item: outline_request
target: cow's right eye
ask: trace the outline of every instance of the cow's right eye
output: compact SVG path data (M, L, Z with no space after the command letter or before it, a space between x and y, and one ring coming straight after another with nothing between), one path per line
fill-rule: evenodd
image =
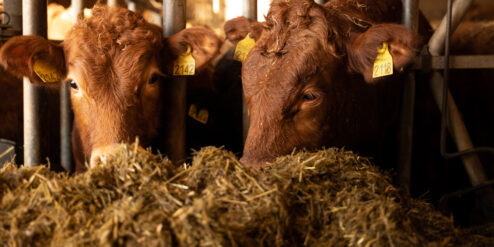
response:
M76 90L78 89L78 86L76 82L74 81L76 80L70 80L69 83L71 87L72 88Z
M151 84L153 84L157 82L159 78L159 75L157 74L153 74L151 78L148 83Z
M317 94L315 93L307 92L309 93L305 93L303 96L303 99L306 101L313 101L317 99Z

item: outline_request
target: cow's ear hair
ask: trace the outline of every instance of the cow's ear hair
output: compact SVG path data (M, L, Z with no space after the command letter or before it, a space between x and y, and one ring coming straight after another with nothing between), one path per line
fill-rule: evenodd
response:
M378 24L373 26L366 31L351 38L351 41L347 47L348 60L350 72L361 73L364 77L365 81L369 83L376 82L381 78L385 78L387 77L373 78L374 63L378 54L378 49L383 48L383 43L387 43L393 62L394 74L399 73L407 66L411 64L418 48L418 37L410 30L401 25L393 24Z
M172 62L181 54L185 53L190 46L191 52L194 59L195 60L196 70L200 70L218 55L222 42L215 33L211 29L200 27L194 27L185 29L173 35L166 39L166 46L171 54Z
M59 81L47 80L43 81L34 70L36 63L44 65L47 74L56 72L55 78L63 79L66 75L66 68L63 47L50 41L38 36L18 36L12 38L4 44L0 50L0 64L8 71L18 77L28 77L32 83L39 85L46 85L49 83L57 82ZM43 69L37 73L44 73Z
M235 45L240 41L246 37L248 33L251 33L253 38L257 41L263 33L264 29L264 23L254 21L244 17L238 17L227 21L224 25L224 30L226 37L226 39L230 41Z

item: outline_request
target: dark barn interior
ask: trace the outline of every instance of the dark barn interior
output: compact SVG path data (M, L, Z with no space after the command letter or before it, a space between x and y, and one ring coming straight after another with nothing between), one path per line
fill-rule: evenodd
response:
M492 246L494 242L494 4L493 0L69 0L0 0L2 11L0 29L0 121L0 242L6 246L237 246Z

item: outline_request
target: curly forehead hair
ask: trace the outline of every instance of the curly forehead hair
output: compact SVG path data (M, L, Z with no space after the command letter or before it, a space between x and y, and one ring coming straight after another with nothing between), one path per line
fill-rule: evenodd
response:
M324 46L329 45L326 43L333 43L326 47L333 55L338 55L337 50L344 48L346 41L352 33L362 33L375 23L384 22L394 22L400 19L401 0L333 0L323 6L315 3L314 0L273 0L270 10L266 18L265 28L267 31L263 39L260 43L264 55L274 55L281 56L286 53L285 47L290 38L318 40Z
M79 20L67 34L65 38L64 44L66 51L71 52L71 47L76 47L80 54L84 53L90 56L102 56L97 60L103 62L123 51L128 47L137 47L142 48L140 50L153 52L162 48L163 42L162 30L158 26L146 22L143 17L133 12L123 8L112 8L98 3L92 10L92 14L89 18Z

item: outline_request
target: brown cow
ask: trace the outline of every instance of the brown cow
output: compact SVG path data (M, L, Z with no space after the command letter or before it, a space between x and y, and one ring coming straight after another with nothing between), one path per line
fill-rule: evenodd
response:
M35 63L41 61L49 64L49 72L56 71L64 82L69 83L71 87L71 100L75 116L72 134L72 144L77 170L83 170L85 160L94 166L115 143L126 141L132 141L138 136L143 145L149 145L157 133L162 106L160 97L163 93L162 77L171 73L174 60L190 46L198 69L215 56L221 43L212 31L200 28L187 29L169 38L164 38L160 27L146 22L141 16L122 8L109 8L103 5L97 5L93 9L91 18L80 20L66 36L61 46L37 36L25 36L12 38L0 49L0 61L5 68L18 76L26 76L36 85L46 85L33 69Z
M400 85L396 81L400 70L408 65L415 54L418 42L412 32L402 26L395 24L382 24L400 21L401 0L363 0L357 1L333 0L324 5L315 4L313 0L274 0L267 16L263 31L256 43L244 62L242 72L242 82L250 114L250 125L242 159L244 163L250 166L261 166L279 156L289 153L295 148L305 148L312 149L324 146L345 146L376 157L383 140L387 140L393 132L397 117L400 93ZM388 43L394 66L395 75L376 79L372 78L373 65L378 49L383 46L383 41ZM228 27L226 23L224 27L234 31L244 30L246 25L254 26L244 22L241 28ZM236 35L226 34L230 37Z

